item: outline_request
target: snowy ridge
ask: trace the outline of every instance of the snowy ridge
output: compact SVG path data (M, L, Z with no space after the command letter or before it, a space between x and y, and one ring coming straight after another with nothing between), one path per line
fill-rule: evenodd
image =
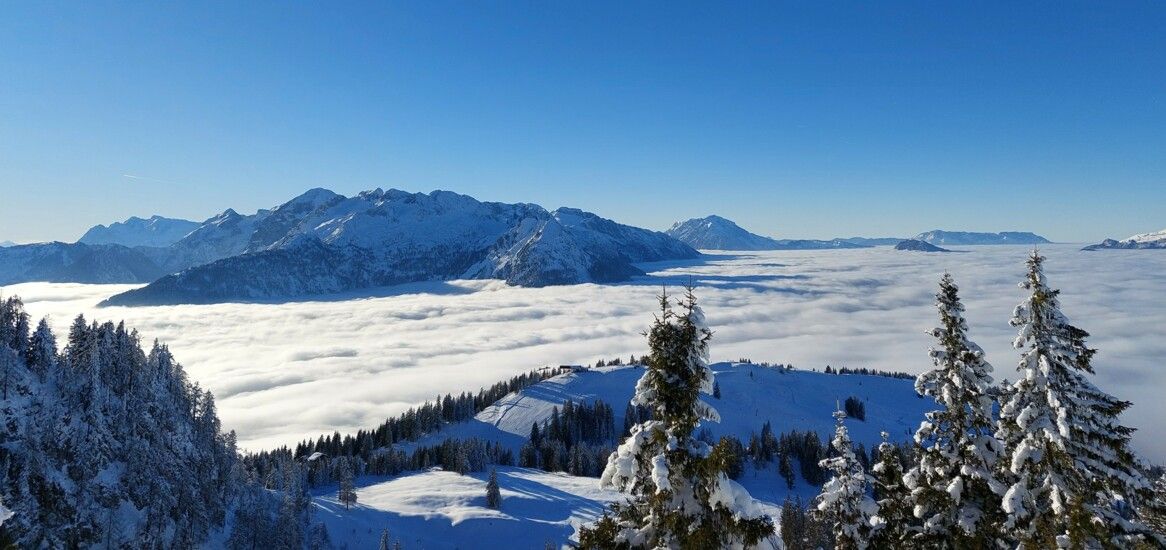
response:
M230 210L213 218L165 251L157 261L168 271L180 271L143 288L112 297L107 304L142 305L282 299L422 281L499 278L513 285L532 286L620 281L643 273L634 263L698 257L698 252L667 235L620 224L577 209L562 208L550 213L538 205L480 202L469 196L440 190L427 194L378 189L347 197L322 189L313 189L285 204L247 217Z
M1127 241L1142 242L1154 242L1166 240L1166 229L1154 232L1134 235L1125 240Z
M772 250L780 247L779 243L774 239L749 232L730 220L714 215L675 223L666 233L697 249L728 250Z
M996 233L947 231L938 229L919 234L912 239L936 245L996 245L1019 244L1048 244L1050 241L1032 232L1002 232Z
M911 380L869 375L838 375L796 370L785 370L753 364L720 362L710 365L722 393L722 399L704 398L720 412L721 421L702 423L715 437L730 435L745 439L769 420L775 432L811 429L828 439L834 432L833 412L837 404L854 395L864 401L867 413L866 421L847 420L851 438L872 448L881 441L880 432L887 431L896 442L910 440L924 414L935 406L934 401L918 398ZM561 408L566 400L590 403L598 398L614 408L616 426L622 425L625 405L631 400L637 382L644 373L643 367L625 365L592 369L559 375L507 396L481 412L470 422L449 425L442 431L420 440L416 445L432 445L449 437L460 438L476 437L500 442L516 450L524 443L533 423L548 420L555 407Z
M155 279L164 273L149 257L140 251L117 245L91 245L80 243L51 242L7 247L0 248L0 286L29 281L95 283L144 283Z
M846 248L864 248L879 244L885 244L886 239L867 239L861 238L824 240L802 239L774 239L749 232L730 220L716 215L711 215L704 218L698 218L676 223L665 233L697 249L714 250L808 250Z
M1134 235L1122 241L1118 241L1114 239L1106 239L1100 243L1084 247L1083 250L1120 249L1161 249L1166 248L1166 228L1165 230L1154 232Z
M147 219L132 216L124 222L116 222L109 225L98 225L89 229L77 242L87 244L114 244L130 247L146 246L151 247L167 247L180 240L192 231L200 227L200 223L182 219L167 218L155 215Z
M425 548L541 548L547 540L557 545L577 532L577 528L598 518L603 506L626 496L600 487L600 480L522 468L498 467L503 503L501 511L485 507L485 485L488 472L466 475L434 470L403 475L395 478L365 478L358 485L358 506L349 512L337 502L334 487L318 489L314 504L334 539L356 547L375 546L382 528L389 526L391 538ZM703 422L715 439L728 434L745 440L768 420L776 433L792 430L815 430L827 442L834 432L833 412L838 403L853 395L865 402L866 421L844 420L853 440L871 449L881 440L880 431L888 431L894 441L909 441L925 411L933 409L935 401L917 397L911 380L865 375L839 375L783 369L752 364L722 362L710 365L723 398L704 397L720 412L721 422ZM622 425L624 411L644 370L639 365L596 368L559 375L502 398L468 422L451 424L421 440L403 445L406 451L445 440L475 438L497 441L516 452L526 441L533 423L544 423L565 400L590 403L599 398L613 407L616 426ZM752 494L758 509L776 518L787 495L797 495L807 502L820 491L799 478L794 489L789 491L772 466L760 471L750 465L738 482Z

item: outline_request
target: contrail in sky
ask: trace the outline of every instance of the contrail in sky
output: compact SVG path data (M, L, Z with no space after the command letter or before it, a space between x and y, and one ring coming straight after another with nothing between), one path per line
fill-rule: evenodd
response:
M136 180L147 181L171 185L183 186L185 184L148 177L139 176L130 174L122 174L123 177Z

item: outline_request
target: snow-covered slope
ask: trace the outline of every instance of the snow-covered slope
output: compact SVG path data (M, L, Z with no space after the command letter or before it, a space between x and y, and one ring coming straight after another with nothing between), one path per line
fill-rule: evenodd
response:
M77 242L87 244L114 244L130 247L146 246L151 247L167 247L180 240L201 225L197 222L181 219L167 218L155 215L147 219L132 217L123 222L116 222L109 225L98 225L89 229Z
M1047 244L1051 242L1043 237L1030 232L1004 232L994 233L933 230L916 235L913 239L936 245L992 245L1015 244Z
M148 257L140 251L117 245L91 245L79 243L50 242L0 248L0 285L31 281L93 283L141 283L151 281L162 275L163 271Z
M856 239L813 240L809 239L774 239L749 232L730 220L714 215L675 223L666 233L696 249L719 250L808 250L842 248L864 248L872 245Z
M523 468L499 467L497 472L503 506L497 510L487 507L485 501L486 472L463 475L436 469L395 478L363 478L357 482L357 504L349 510L337 501L335 486L316 491L313 500L315 518L325 523L333 543L346 548L377 548L384 529L389 529L391 543L399 541L403 548L421 548L433 550L506 549L543 549L549 542L557 549L582 525L598 519L607 504L622 497L618 493L600 489L597 479Z
M618 493L600 489L598 479L512 467L499 467L498 476L503 499L501 511L485 507L486 472L463 476L438 470L410 473L394 478L364 478L357 483L358 504L349 511L336 501L335 486L319 488L313 501L333 540L354 548L375 547L384 528L389 528L392 541L400 540L405 547L445 549L478 548L484 549L543 548L548 541L557 549L576 533L578 526L595 520L609 502L625 498ZM745 441L768 420L777 434L792 430L815 430L826 441L834 431L831 413L846 397L856 396L865 404L866 420L846 419L853 440L870 449L881 440L880 431L887 431L895 441L908 441L926 412L936 405L933 401L916 396L911 380L875 376L826 374L739 363L711 364L722 398L703 397L721 413L721 423L702 423L714 437L731 434ZM544 423L565 400L590 403L598 398L613 406L616 427L622 425L624 409L644 368L621 365L559 375L501 399L477 415L473 421L451 425L405 448L436 444L448 438L477 438L500 442L515 452L523 445L533 423ZM739 479L766 513L776 518L785 497L796 495L807 501L819 490L799 478L791 491L772 464L759 469L749 463Z
M813 429L825 438L833 434L834 424L831 415L837 405L853 395L863 401L866 408L866 421L847 420L853 440L870 446L879 443L881 431L887 431L896 440L906 440L915 431L925 412L935 406L934 402L917 396L912 380L870 375L840 375L777 368L745 363L716 363L710 366L721 389L722 399L705 398L721 414L722 422L702 424L715 436L732 435L745 439L769 420L775 432ZM548 420L553 409L567 400L590 403L599 398L614 407L616 426L622 426L624 410L644 369L637 365L600 368L560 375L503 398L477 415L473 421L449 425L445 430L420 440L417 445L436 444L448 437L461 438L475 437L495 441L517 450L529 435L532 423Z
M939 247L924 241L913 239L907 239L895 245L895 250L909 251L932 252L951 252L950 250Z
M6 241L0 241L0 248L4 248L8 247L15 246L18 244L12 241L4 240Z
M500 278L514 285L531 286L618 281L643 273L633 263L698 257L697 251L664 234L622 225L579 210L562 208L551 213L536 205L481 202L467 196L441 190L426 194L376 189L349 198L319 188L271 210L244 217L229 209L171 247L167 258L158 261L169 270L190 269L163 278L150 285L110 298L109 304L127 305L193 303L290 298L428 280Z
M211 218L170 247L156 251L156 261L169 272L174 272L241 254L247 250L257 225L265 219L272 211L262 210L250 215L242 215L230 208Z
M742 228L732 221L716 215L711 215L704 218L697 218L675 223L666 233L697 249L728 250L771 250L780 248L777 240L752 233Z
M1115 249L1166 249L1166 228L1165 230L1154 232L1134 235L1124 240L1120 241L1113 239L1106 239L1100 243L1088 246L1082 249L1086 250Z

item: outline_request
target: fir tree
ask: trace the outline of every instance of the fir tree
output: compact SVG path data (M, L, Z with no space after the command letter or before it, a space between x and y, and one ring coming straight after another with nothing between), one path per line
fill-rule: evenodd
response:
M647 334L651 351L645 373L637 384L632 404L650 408L653 419L634 426L628 439L611 455L600 484L630 494L629 502L613 505L613 513L581 532L580 541L583 548L715 548L740 547L773 548L780 543L773 536L773 521L759 512L749 494L725 474L729 451L719 446L715 450L693 436L701 420L720 420L715 410L699 399L701 394L713 391L713 375L707 365L709 332L691 287L680 304L681 314L674 313L667 295L660 296L661 313Z
M921 540L929 547L989 547L996 538L995 530L1002 520L1000 501L1003 485L996 479L995 467L1002 450L999 441L994 436L993 400L989 392L992 368L984 358L984 351L968 338L963 306L951 275L945 273L940 282L936 302L941 326L928 331L940 344L928 350L935 368L920 375L914 387L919 394L932 397L943 408L927 413L915 435L915 441L920 447L918 462L904 477L915 505L915 516L922 520Z
M383 529L381 535L378 547L378 550L390 550L390 537L388 529Z
M1003 498L1003 507L1008 516L1004 526L1024 548L1063 546L1129 546L1148 530L1125 503L1136 509L1149 497L1150 485L1128 444L1133 430L1118 423L1118 416L1131 405L1096 388L1086 376L1095 373L1090 361L1096 351L1085 346L1086 331L1071 325L1060 310L1057 290L1049 289L1043 271L1043 258L1034 250L1027 262L1028 274L1021 286L1030 293L1015 309L1011 324L1020 330L1013 346L1022 351L1018 380L1008 389L1002 402L997 437L1003 442L1007 455L1003 467L1011 482Z
M497 470L492 468L486 488L486 502L488 507L495 509L500 509L502 502L502 498L497 478Z
M1149 528L1156 533L1159 543L1166 546L1166 473L1162 473L1156 478L1153 489L1154 493L1152 500L1148 504L1144 506L1143 516Z
M868 547L871 531L871 517L877 512L877 506L867 493L870 480L854 453L844 420L848 416L840 410L834 413L836 431L832 446L837 456L821 460L820 466L832 472L833 477L824 484L818 497L816 509L833 527L834 543L836 550L862 550Z
M902 463L897 449L889 441L889 433L882 432L882 442L878 448L878 460L872 468L874 479L873 483L878 513L871 523L875 529L870 541L872 548L901 548L907 546L912 520L912 508L910 502L910 493L903 481L904 473Z
M351 506L357 502L357 494L354 487L353 473L350 465L348 459L341 459L340 462L338 476L339 485L338 490L338 501L344 504L347 511Z

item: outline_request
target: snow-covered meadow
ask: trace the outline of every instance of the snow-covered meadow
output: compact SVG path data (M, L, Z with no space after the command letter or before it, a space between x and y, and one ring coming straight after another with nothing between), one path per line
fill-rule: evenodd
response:
M252 449L291 443L308 436L372 426L412 405L443 393L475 389L517 373L548 364L581 363L647 351L641 332L649 325L661 285L695 284L715 334L711 347L712 360L749 359L791 363L805 369L834 365L918 372L930 367L924 330L937 322L932 300L939 276L947 269L961 286L973 338L984 347L1000 378L1011 377L1019 355L1010 347L1014 331L1008 325L1029 247L984 245L946 254L900 252L887 247L849 250L713 253L703 260L644 265L650 276L621 285L583 285L535 289L511 287L497 281L458 281L418 284L309 302L96 309L98 301L133 286L29 283L4 287L2 293L22 296L32 316L50 315L55 328L63 333L77 312L99 320L125 320L145 337L166 341L194 379L215 393L225 426L238 432L242 445ZM1134 403L1125 421L1139 428L1134 445L1156 462L1166 461L1166 430L1155 420L1166 417L1166 404L1159 395L1166 385L1162 363L1166 355L1166 254L1152 250L1081 252L1078 245L1045 245L1049 282L1061 290L1064 310L1076 324L1092 333L1089 343L1100 350L1094 362L1100 387Z

